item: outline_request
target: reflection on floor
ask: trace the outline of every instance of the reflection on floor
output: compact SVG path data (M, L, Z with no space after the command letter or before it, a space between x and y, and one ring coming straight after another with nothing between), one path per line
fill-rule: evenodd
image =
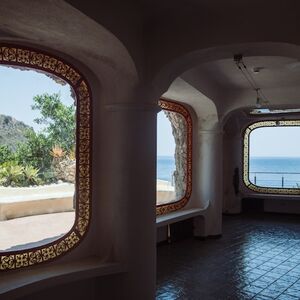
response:
M288 300L300 300L300 216L289 216L265 214L253 216L245 215L224 217L223 237L219 239L202 241L194 239L189 239L168 245L158 246L158 268L157 299L171 300L176 299L193 300L254 299L267 300L271 299Z
M0 250L13 250L26 249L44 244L58 238L70 230L74 223L75 213L73 212L64 212L62 213L55 213L32 216L25 217L4 221L0 221Z

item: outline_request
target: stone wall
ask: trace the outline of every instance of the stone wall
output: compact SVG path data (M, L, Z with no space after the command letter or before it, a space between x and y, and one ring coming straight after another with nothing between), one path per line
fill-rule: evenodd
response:
M187 159L187 129L186 122L184 118L181 114L175 112L165 111L164 112L171 124L172 129L172 133L175 140L175 163L176 169L173 174L175 186L176 200L181 199L184 195L186 190L186 186L187 182L186 181Z

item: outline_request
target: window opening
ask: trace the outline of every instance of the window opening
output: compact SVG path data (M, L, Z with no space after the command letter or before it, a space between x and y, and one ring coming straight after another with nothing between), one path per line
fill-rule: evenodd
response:
M300 194L300 153L299 149L300 125L300 121L271 121L257 122L249 126L246 130L244 140L244 181L247 187L258 192L286 194Z
M182 208L187 202L191 193L191 171L192 149L192 121L189 112L183 105L167 100L161 100L159 104L162 110L158 115L158 145L157 168L157 214L161 214L173 211Z
M11 45L0 45L0 72L3 85L0 95L1 106L0 115L0 271L9 270L38 264L63 255L79 244L87 231L90 217L91 181L91 96L89 87L83 76L74 67L60 59L49 54L24 47Z

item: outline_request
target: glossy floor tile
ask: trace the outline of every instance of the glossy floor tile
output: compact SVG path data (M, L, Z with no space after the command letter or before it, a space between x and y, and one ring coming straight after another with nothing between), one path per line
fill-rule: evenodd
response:
M263 215L251 215L225 216L223 222L223 237L215 240L209 239L204 241L193 239L188 239L170 244L158 246L157 281L157 299L171 300L176 299L196 300L251 299L268 300L272 299L287 300L300 300L300 216L275 215L265 214Z

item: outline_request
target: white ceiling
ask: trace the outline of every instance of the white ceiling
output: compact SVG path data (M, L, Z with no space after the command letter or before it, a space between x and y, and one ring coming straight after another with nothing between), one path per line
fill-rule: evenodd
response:
M265 56L263 57L244 57L243 60L255 81L260 88L274 88L283 87L300 86L300 61L294 58L271 56ZM211 80L216 85L228 90L237 89L248 89L250 88L249 84L238 69L233 59L226 59L203 64L194 70ZM264 68L258 73L252 72L255 67Z
M233 59L228 59L218 60L201 64L182 74L181 79L185 81L194 88L210 99L216 104L219 116L224 115L234 109L255 106L256 94L237 66ZM256 56L254 57L244 57L243 60L252 77L270 102L268 107L293 107L300 106L300 61L294 58L277 56ZM262 68L258 73L254 73L253 68ZM174 84L169 88L174 89Z

